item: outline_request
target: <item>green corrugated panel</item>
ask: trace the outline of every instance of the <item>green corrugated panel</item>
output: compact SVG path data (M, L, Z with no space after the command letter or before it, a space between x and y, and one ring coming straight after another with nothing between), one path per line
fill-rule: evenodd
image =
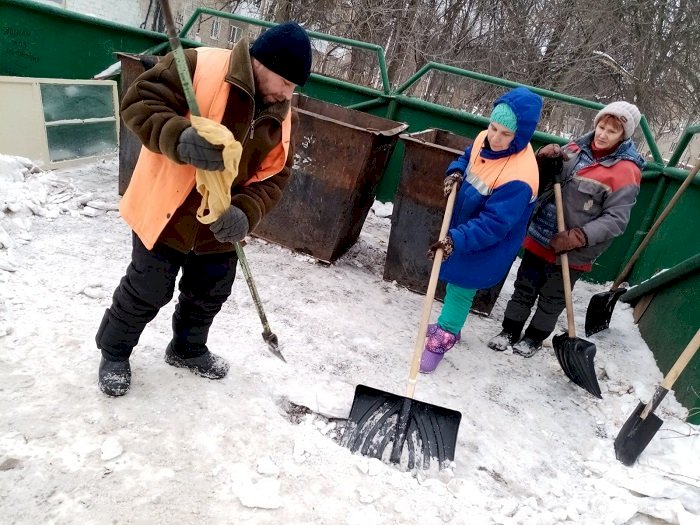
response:
M165 35L80 15L64 9L24 0L0 0L0 75L45 78L89 79L117 61L114 52L121 51L138 53L156 44L168 40Z
M700 317L700 271L683 279L656 290L655 296L639 322L639 329L648 346L652 349L659 367L663 374L668 372L680 354L697 330ZM689 422L700 425L700 355L696 354L673 386L677 400L690 410Z
M684 194L662 224L651 242L636 265L630 277L630 283L637 283L651 276L661 270L670 268L695 255L700 253L700 236L697 225L700 218L700 187L694 184L687 188ZM659 209L659 213L678 189L679 183L672 179L668 185Z
M652 199L658 179L642 182L637 201L632 211L628 226L623 235L614 240L610 247L595 261L593 271L584 275L584 280L599 283L614 281L624 266L630 245L635 238L643 238L643 233L639 229L645 216L649 209L649 205Z

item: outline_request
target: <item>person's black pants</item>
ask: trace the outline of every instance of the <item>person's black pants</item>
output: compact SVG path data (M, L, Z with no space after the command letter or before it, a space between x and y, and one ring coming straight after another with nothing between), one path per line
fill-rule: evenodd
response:
M106 311L96 336L96 342L104 357L111 360L127 360L145 327L172 298L178 273L182 268L182 275L179 282L180 295L172 318L173 342L176 352L183 357L192 357L205 353L208 332L214 318L230 294L236 273L237 257L235 251L209 254L182 253L161 244L156 244L152 250L147 250L136 234L132 233L133 243L132 260L114 293L112 306Z
M560 266L550 263L530 252L525 250L519 267L514 285L514 292L506 308L503 323L503 329L513 335L513 339L517 340L530 314L532 308L537 300L537 308L524 335L538 341L543 341L553 332L558 318L566 306L565 301L562 275ZM572 288L583 272L578 270L570 269L570 280Z

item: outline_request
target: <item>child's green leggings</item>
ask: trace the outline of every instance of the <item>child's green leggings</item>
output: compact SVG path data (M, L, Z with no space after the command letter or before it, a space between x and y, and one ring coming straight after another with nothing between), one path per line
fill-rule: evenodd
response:
M473 289L467 289L451 284L447 284L446 294L444 299L444 303L438 321L438 325L445 330L456 335L464 326L472 304L477 291Z

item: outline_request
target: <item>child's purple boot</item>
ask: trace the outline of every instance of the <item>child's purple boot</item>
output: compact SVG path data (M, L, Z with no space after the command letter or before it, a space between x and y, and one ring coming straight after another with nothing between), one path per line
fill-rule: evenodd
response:
M425 347L421 357L420 368L420 373L430 373L434 371L444 356L444 353L451 349L460 338L458 334L456 335L443 329L437 324L429 324L427 332L427 339Z

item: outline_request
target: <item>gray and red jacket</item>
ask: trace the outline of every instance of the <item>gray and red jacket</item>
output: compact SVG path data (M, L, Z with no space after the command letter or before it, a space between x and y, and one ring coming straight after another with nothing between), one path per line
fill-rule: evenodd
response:
M631 211L639 191L644 161L630 138L625 141L612 153L595 161L591 148L593 131L568 144L567 149L576 154L564 163L562 193L566 229L580 227L587 237L587 246L568 252L569 267L584 271L590 271L594 260L610 245L613 239L623 233L628 223ZM550 240L557 231L556 210L552 193L548 192L542 196L534 212L523 247L538 256L552 263L556 261L556 255L549 245Z

